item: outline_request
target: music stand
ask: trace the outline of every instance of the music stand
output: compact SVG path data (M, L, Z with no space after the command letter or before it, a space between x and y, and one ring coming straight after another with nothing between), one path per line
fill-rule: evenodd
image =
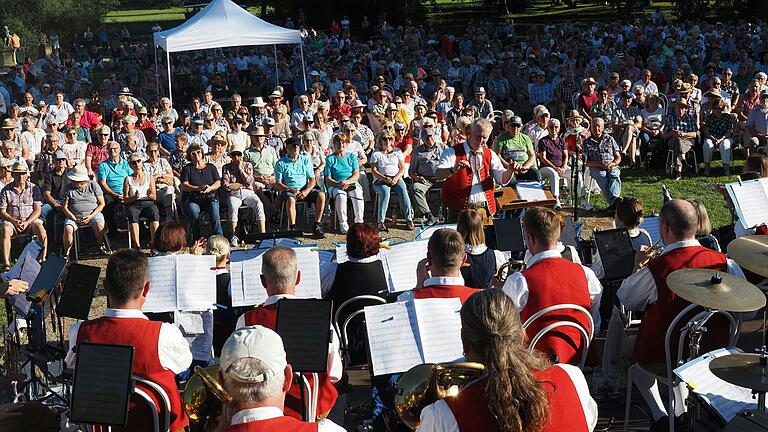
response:
M605 279L609 281L615 281L625 279L633 273L634 267L635 251L632 245L627 228L618 228L609 230L597 231L594 234L597 246L603 265L605 273Z
M57 255L51 254L41 266L40 271L26 294L27 300L35 303L39 303L45 300L50 294L62 274L67 262L66 258Z
M95 292L100 276L100 267L84 265L75 263L70 266L64 284L57 310L59 316L74 318L80 320L87 320L88 318Z
M312 373L314 382L313 389L303 377L308 390L309 398L309 407L306 421L315 421L316 417L319 384L318 379L318 373L326 373L328 366L328 346L331 341L331 322L332 302L327 300L313 299L281 299L277 304L276 332L281 336L286 350L287 360L295 372L306 373Z
M98 344L85 342L80 342L77 347L77 358L74 374L72 394L69 419L75 423L94 424L125 427L128 421L128 411L131 394L133 389L132 374L134 347L127 345Z
M496 242L495 249L502 251L520 252L526 250L523 238L523 231L521 222L521 218L516 217L504 219L494 219L493 224Z

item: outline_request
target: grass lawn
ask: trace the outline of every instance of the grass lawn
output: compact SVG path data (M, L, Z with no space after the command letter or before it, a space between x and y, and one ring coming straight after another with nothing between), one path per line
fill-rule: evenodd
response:
M124 23L147 22L151 23L167 21L183 21L185 17L186 8L182 7L174 7L172 8L144 9L132 9L111 11L104 17L103 22L109 24ZM260 13L260 7L255 6L245 8L251 13L258 16Z

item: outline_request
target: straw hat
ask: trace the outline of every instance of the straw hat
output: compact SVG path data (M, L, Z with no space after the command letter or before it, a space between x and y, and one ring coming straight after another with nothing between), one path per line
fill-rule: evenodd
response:
M2 125L2 129L15 129L16 125L16 124L12 119L8 118L7 118L3 121Z
M85 166L81 164L82 165L77 165L68 171L67 176L69 180L74 182L85 181L89 180L88 172Z
M14 173L29 173L29 169L25 161L17 161L12 165L11 172Z
M578 110L570 110L566 119L568 121L570 121L574 119L579 119L579 121L583 120L583 118L579 112Z
M249 135L254 136L265 136L264 128L261 126L256 126L249 134Z

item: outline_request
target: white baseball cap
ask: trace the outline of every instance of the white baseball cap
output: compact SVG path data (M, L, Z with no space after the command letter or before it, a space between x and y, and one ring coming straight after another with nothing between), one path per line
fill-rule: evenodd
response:
M241 328L235 331L226 341L222 349L220 359L220 367L222 371L234 380L245 383L251 383L264 382L274 375L282 374L287 364L286 355L281 337L274 331L263 326L255 325ZM234 362L245 358L252 358L260 360L268 367L268 371L254 371L245 375L234 373L229 370Z

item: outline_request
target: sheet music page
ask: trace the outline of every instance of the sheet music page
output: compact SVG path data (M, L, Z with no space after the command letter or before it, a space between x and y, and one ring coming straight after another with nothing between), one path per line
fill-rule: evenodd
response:
M347 249L347 245L345 244L341 244L337 246L336 247L336 263L341 264L348 261Z
M267 296L266 292L260 282L261 264L261 260L260 256L269 249L253 249L249 250L232 251L230 268L233 306L237 307L244 306L251 306L263 303Z
M29 284L30 288L40 271L41 265L35 257L39 256L35 253L28 253L20 258L19 261L23 259L23 263L18 278L25 281ZM31 303L26 297L26 293L21 293L12 297L12 302L19 312L24 316L28 314L31 304Z
M515 187L519 198L526 201L543 201L548 199L545 193L541 184L537 182L517 182Z
M42 249L42 245L36 241L30 241L23 249L18 259L10 271L3 273L2 278L5 282L12 279L19 279L27 256L31 256L35 261ZM31 287L32 281L28 281Z
M709 363L715 358L734 353L740 353L737 349L730 351L726 349L719 349L699 357L673 370L684 382L695 388L692 390L713 407L722 418L727 422L731 421L739 412L757 407L756 400L752 398L752 390L737 386L720 379L709 370Z
M659 228L658 220L658 216L650 216L645 218L644 218L642 222L638 227L645 229L649 234L653 244L661 238ZM660 246L664 246L663 241L659 243Z
M414 331L415 327L412 322L415 318L414 314L409 314L408 302L398 302L389 304L370 306L364 308L372 369L375 375L404 372L416 365L423 363L417 340L417 335Z
M294 248L296 255L298 268L301 273L301 278L300 282L296 287L296 296L300 298L321 298L321 288L320 263L318 251L313 248L304 247Z
M410 290L416 286L417 280L416 271L419 261L426 258L428 241L403 242L392 246L392 249L382 249L380 255L385 271L387 275L388 289L390 293L400 292Z
M417 226L415 229L415 235L417 240L426 240L430 238L434 232L439 229L446 228L456 229L458 225L454 224L443 224L441 225L436 225L425 228Z
M148 257L149 269L150 288L145 302L141 311L148 312L165 312L177 310L176 279L176 255Z
M455 361L463 356L463 349L460 336L461 324L459 312L461 308L461 302L459 298L431 298L429 299L415 299L413 303L423 355L425 363L435 363Z
M740 183L733 183L725 185L729 191L740 221L744 228L749 229L755 226L768 222L768 197L763 180L753 180Z
M199 255L186 254L177 256L176 264L177 310L190 311L200 311L212 309L216 301L216 276L215 272L216 258L212 255Z
M265 239L259 244L258 249L268 249L275 246L282 246L291 248L302 245L300 241L292 238L279 238L277 239Z

